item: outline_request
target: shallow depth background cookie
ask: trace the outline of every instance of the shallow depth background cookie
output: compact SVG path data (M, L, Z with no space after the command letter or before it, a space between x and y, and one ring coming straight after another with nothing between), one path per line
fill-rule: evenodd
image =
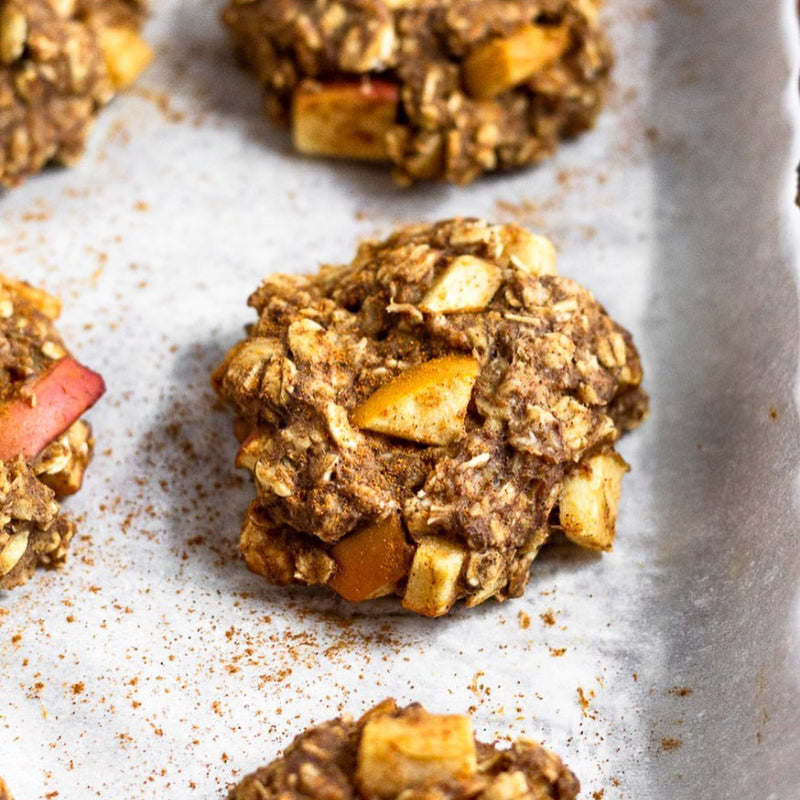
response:
M150 61L151 51L138 34L143 20L145 0L0 0L0 186L12 187L50 162L71 164L82 154L89 131L98 112L118 91L129 86Z
M403 229L384 242L365 242L351 265L324 267L317 276L272 276L249 298L260 317L213 375L217 390L235 407L242 446L237 463L252 472L257 494L243 525L241 546L249 567L276 583L327 584L354 602L397 592L406 608L432 617L446 613L459 597L472 606L492 597L520 596L527 582L531 563L554 529L562 529L578 544L600 550L611 548L622 475L628 468L612 447L620 434L641 422L647 407L639 358L628 333L613 322L586 289L556 274L553 244L516 226L493 226L478 220L455 220Z
M291 119L295 145L302 153L393 162L399 183L439 178L464 185L484 172L507 170L534 163L552 154L559 141L591 128L603 101L612 57L598 18L599 0L308 0L232 0L223 15L241 57L267 91L267 109L274 119Z
M347 715L310 729L297 737L282 757L247 777L230 791L226 800L270 800L274 798L305 798L312 800L331 798L380 798L387 800L401 795L419 800L440 800L445 797L471 797L477 800L574 800L580 788L578 780L556 755L529 740L518 740L505 750L475 741L470 717L433 715L417 704L399 709L393 700L387 700L372 709L356 722Z
M59 505L54 498L78 492L93 449L91 427L79 417L102 396L105 388L100 376L76 362L69 353L52 324L61 310L56 299L42 291L0 275L0 590L12 588L25 582L37 566L55 567L63 563L74 531L73 523L59 514Z

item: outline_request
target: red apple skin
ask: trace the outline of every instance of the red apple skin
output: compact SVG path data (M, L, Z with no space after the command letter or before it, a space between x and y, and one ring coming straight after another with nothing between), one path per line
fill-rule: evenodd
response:
M69 357L64 357L36 380L30 389L36 403L31 403L29 398L14 399L0 407L0 460L9 461L20 455L26 458L34 458L68 428L105 393L106 387L101 376Z

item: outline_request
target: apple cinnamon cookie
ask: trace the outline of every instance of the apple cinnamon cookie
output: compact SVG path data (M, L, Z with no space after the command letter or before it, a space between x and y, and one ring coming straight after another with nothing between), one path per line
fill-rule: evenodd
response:
M421 180L444 180L465 185L484 172L516 169L550 157L560 141L591 128L603 103L612 57L598 15L601 0L230 0L223 16L240 56L266 90L268 113L274 120L291 123L296 150L311 155L392 162L396 180L402 185Z
M553 531L561 530L578 545L597 550L611 549L624 462L613 448L618 437L641 422L647 411L639 357L628 332L615 323L587 290L556 273L554 246L546 239L514 225L491 225L479 220L457 219L402 229L385 241L363 243L351 265L323 267L316 276L276 275L267 279L248 301L260 317L212 376L217 391L234 406L242 445L236 463L252 473L257 496L245 516L240 545L249 568L277 584L326 584L349 601L361 601L397 592L406 608L428 616L442 616L461 597L472 607L487 599L520 596L528 580L531 563Z
M49 163L72 164L82 154L87 136L98 113L118 91L128 87L151 60L151 51L139 35L144 13L144 0L0 0L0 186L13 187Z
M37 566L58 567L64 562L74 530L73 523L59 513L57 498L77 492L94 449L90 426L80 418L103 394L105 387L100 376L75 361L66 349L53 324L60 312L60 304L54 297L40 290L0 275L0 590L10 589L27 581Z
M517 740L506 750L476 741L470 717L430 714L418 703L399 709L393 700L387 700L372 709L356 722L347 715L310 729L297 737L280 758L247 777L229 792L226 800L322 800L329 798L375 799L388 800L401 796L418 800L439 800L446 797L490 800L575 800L580 788L578 780L556 755L530 740Z

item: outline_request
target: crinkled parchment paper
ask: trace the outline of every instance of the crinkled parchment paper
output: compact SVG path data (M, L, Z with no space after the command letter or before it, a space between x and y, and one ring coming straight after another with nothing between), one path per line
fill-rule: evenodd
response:
M0 771L18 798L219 798L230 781L270 759L304 726L392 695L443 711L473 711L484 739L523 734L544 740L580 775L586 798L653 800L698 797L797 800L800 792L798 598L797 210L793 208L793 162L798 159L796 18L791 0L736 3L707 0L610 0L608 14L617 49L616 89L598 128L535 171L483 180L466 189L430 186L398 191L380 169L300 159L262 117L260 93L233 62L213 1L160 0L148 29L159 59L137 88L107 109L77 169L49 172L0 197L0 268L59 292L66 301L62 329L81 360L105 373L110 393L91 414L99 446L84 491L67 504L82 524L68 566L0 598ZM319 591L272 589L245 570L236 552L239 521L251 490L232 465L235 449L229 414L214 402L207 375L251 318L245 297L270 270L309 271L323 261L347 260L360 237L387 234L395 224L458 214L519 222L556 238L562 271L586 284L637 337L653 399L652 419L621 446L634 471L625 480L617 547L603 558L560 545L539 557L525 598L431 621L410 617L391 601L353 607Z

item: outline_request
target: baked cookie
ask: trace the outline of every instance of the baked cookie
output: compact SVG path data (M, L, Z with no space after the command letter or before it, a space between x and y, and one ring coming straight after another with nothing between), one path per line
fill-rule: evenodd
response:
M306 154L392 162L398 184L423 180L444 180L465 185L484 172L516 169L550 157L560 141L590 129L602 105L612 58L598 15L602 0L232 0L222 16L244 61L267 91L267 112L276 120L291 121L295 148Z
M10 793L6 786L5 782L0 777L0 800L14 800Z
M460 597L471 607L491 598L519 597L527 583L532 560L555 529L584 547L605 551L612 545L621 479L628 466L614 450L615 440L642 420L647 410L639 358L629 333L614 323L586 289L555 273L555 250L550 241L514 225L497 226L478 220L458 219L404 228L385 241L363 243L351 265L324 267L316 276L274 275L249 298L260 317L212 376L217 391L234 406L242 445L236 463L252 472L257 494L242 525L241 545L248 567L274 583L326 584L348 600L361 601L397 592L406 608L431 617L446 613Z
M0 186L13 187L51 162L70 165L82 154L87 136L99 111L120 90L128 87L151 60L152 53L138 34L143 19L145 0L0 0Z
M400 709L393 700L387 700L372 709L356 722L347 715L310 729L297 737L280 758L247 777L229 792L227 800L324 800L331 798L372 799L390 800L399 796L415 800L441 800L446 797L482 800L575 800L580 788L578 780L557 756L531 740L518 740L507 750L475 741L470 717L432 715L417 703Z
M37 565L56 567L63 563L74 531L73 522L60 515L56 498L78 492L94 446L89 424L79 418L106 390L101 377L72 359L52 323L60 313L60 303L47 293L0 275L0 590L11 589L27 581Z

